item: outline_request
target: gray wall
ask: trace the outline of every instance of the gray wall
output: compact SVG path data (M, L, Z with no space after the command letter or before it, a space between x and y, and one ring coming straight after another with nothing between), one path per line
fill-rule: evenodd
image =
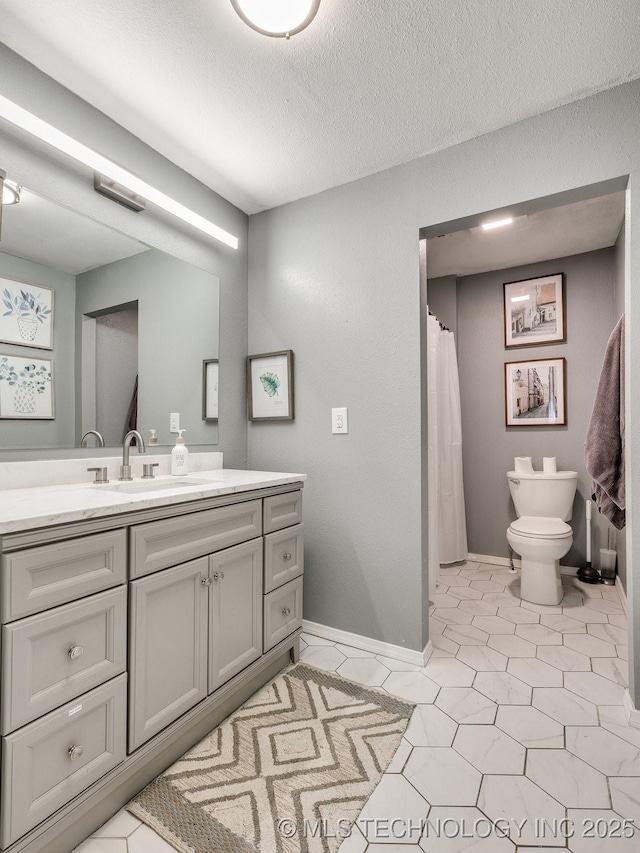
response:
M93 176L89 171L4 123L0 129L0 163L10 177L36 192L211 273L220 278L220 312L224 319L220 339L220 412L218 449L224 451L225 466L244 468L246 464L246 424L245 359L247 352L247 252L248 218L244 213L166 159L90 105L73 94L0 43L0 74L3 95L87 145L111 158L192 209L239 237L240 247L235 251L204 236L160 211L151 208L137 215L93 191ZM18 458L17 454L0 452L0 459Z
M457 345L458 333L457 302L457 284L458 280L455 275L444 276L428 280L428 287L427 298L429 310L436 316L438 320L454 333Z
M505 471L512 470L514 456L531 456L535 469L541 469L543 456L557 456L558 469L578 471L578 485L571 524L574 532L574 545L562 561L565 566L584 566L586 542L585 501L591 497L591 480L584 466L584 443L607 341L615 323L613 275L613 248L569 257L459 278L457 292L458 318L458 348L463 434L463 459L469 552L479 554L506 557L509 552L506 534L510 521L516 517L505 476ZM552 274L565 272L567 343L505 349L503 329L503 283ZM554 427L506 427L504 421L504 362L555 357L565 357L567 364L567 425ZM606 530L610 525L595 511L592 523L593 563L597 565L598 549L606 546Z
M249 465L309 472L305 494L307 558L305 578L305 616L334 627L418 649L426 638L428 621L425 577L427 508L423 499L424 359L421 347L418 229L629 174L631 193L631 257L640 255L640 171L640 82L633 82L389 170L255 216L250 219L249 346L251 353L292 347L296 360L296 420L289 424L253 424L249 431ZM640 334L628 335L630 406L640 416ZM631 327L640 326L640 266L632 268L628 318ZM330 407L349 406L350 435L330 436ZM629 472L640 471L640 430L627 430ZM627 544L629 562L640 567L640 555L631 530ZM633 475L628 495L631 510L640 497L640 478ZM640 606L632 619L640 640Z
M138 374L138 306L106 314L96 318L95 339L95 387L100 390L96 397L96 414L95 427L101 434L107 447L121 444L128 428L127 417L132 400Z
M77 351L80 352L79 338L82 327L82 315L94 314L134 300L138 302L138 428L146 439L151 428L156 429L160 444L172 445L176 438L169 433L169 413L178 411L187 446L218 443L218 424L202 421L202 364L204 359L218 357L219 315L219 284L215 276L182 261L157 251L148 251L77 276ZM221 375L225 369L221 361Z
M30 261L0 253L0 275L54 289L54 313L53 350L37 349L0 343L0 353L29 358L52 359L54 372L55 420L0 420L0 449L28 447L49 448L67 447L74 442L74 382L73 378L74 344L75 277Z

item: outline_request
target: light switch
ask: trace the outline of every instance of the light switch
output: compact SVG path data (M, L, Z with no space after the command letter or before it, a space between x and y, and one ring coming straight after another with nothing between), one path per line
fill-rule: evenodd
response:
M171 433L178 433L180 429L180 413L170 413L170 429L169 427Z
M344 434L348 433L348 416L346 407L339 408L332 408L332 434Z

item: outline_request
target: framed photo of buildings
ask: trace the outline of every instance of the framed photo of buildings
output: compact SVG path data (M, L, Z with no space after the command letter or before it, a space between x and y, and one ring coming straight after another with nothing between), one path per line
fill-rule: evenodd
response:
M564 273L560 273L526 280L504 283L504 323L505 349L566 341L565 302Z
M551 359L538 359L505 363L505 402L506 426L558 426L567 424L566 399L566 358L553 358Z

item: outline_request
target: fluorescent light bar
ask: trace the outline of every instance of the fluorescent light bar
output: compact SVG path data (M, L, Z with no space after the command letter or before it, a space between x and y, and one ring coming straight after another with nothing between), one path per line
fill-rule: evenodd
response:
M492 222L483 223L481 227L485 231L509 225L513 222L513 218L510 217L499 220L496 220Z
M122 185L169 213L234 249L238 249L238 238L153 187L119 166L0 95L0 117L15 125L84 165Z
M526 301L530 299L530 295L521 295L523 296L511 297L511 302L519 302Z

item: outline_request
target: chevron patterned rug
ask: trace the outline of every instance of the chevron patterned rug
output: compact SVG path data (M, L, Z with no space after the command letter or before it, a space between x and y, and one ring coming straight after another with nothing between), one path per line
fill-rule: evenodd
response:
M335 853L397 750L414 706L408 702L300 663L261 690L135 798L126 808L183 853Z

